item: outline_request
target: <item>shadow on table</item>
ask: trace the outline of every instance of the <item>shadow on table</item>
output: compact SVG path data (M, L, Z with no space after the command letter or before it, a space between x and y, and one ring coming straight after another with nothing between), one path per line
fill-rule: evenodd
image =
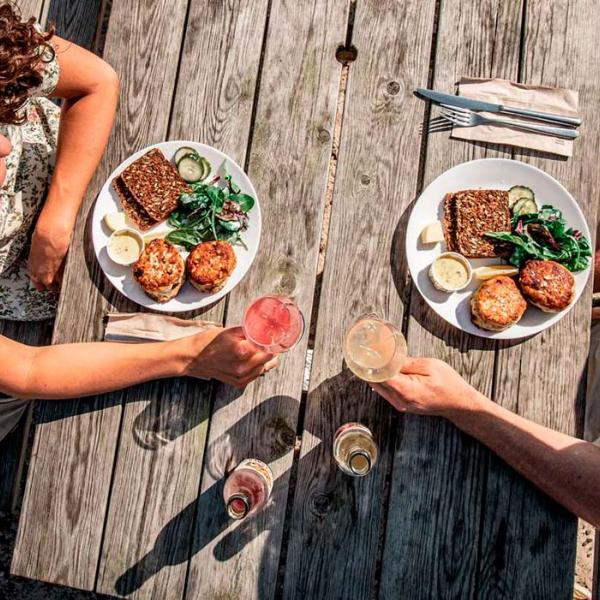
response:
M220 436L212 441L205 451L203 478L209 476L215 480L213 484L166 524L158 536L151 551L119 577L115 583L115 591L120 595L128 595L138 589L149 579L164 567L185 562L225 531L233 523L226 512L223 500L223 487L228 474L248 453L248 444L252 446L253 457L268 462L275 461L294 449L295 430L286 423L285 416L298 410L298 402L289 396L274 396L262 402ZM287 473L274 482L271 507L244 520L219 540L214 549L214 555L217 560L226 560L241 550L245 545L264 531L272 528L275 502L288 500L285 492L287 481ZM262 423L257 440L248 440L248 432L254 423ZM192 530L191 539L184 535Z
M266 462L272 462L293 451L296 433L285 418L299 409L298 401L288 396L274 396L263 402L210 444L205 453L203 478L210 476L214 483L166 524L159 534L151 551L121 575L115 582L115 593L125 596L136 591L163 568L185 562L213 543L212 554L217 561L228 561L257 537L280 526L285 513L285 507L292 498L288 485L291 471L287 470L275 480L270 503L266 509L236 524L227 515L222 497L224 483L230 471L251 452L253 456ZM299 461L295 460L291 470L295 472L301 462L315 459L315 452L322 452L323 445L330 447L336 426L326 427L336 416L336 404L350 392L350 387L367 385L352 377L346 368L342 373L323 382L316 392L322 416L315 421L324 425L317 433L318 444ZM331 453L326 453L329 458L326 462L318 456L318 468L327 469L331 489L336 491L338 503L354 502L353 480L336 471ZM279 560L278 556L267 556L272 552L279 552L279 546L275 547L266 540L261 561ZM259 593L274 582L258 582ZM258 432L254 439L249 439L248 432L253 429ZM183 536L192 529L191 539ZM256 565L256 571L262 573L261 565ZM356 415L357 420L364 420L361 415ZM367 426L375 426L367 421Z

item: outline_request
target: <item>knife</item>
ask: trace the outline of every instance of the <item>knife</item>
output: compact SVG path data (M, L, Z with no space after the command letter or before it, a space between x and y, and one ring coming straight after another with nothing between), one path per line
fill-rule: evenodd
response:
M473 110L514 115L526 117L537 120L546 122L571 126L576 127L580 125L582 121L580 118L571 117L513 107L472 99L462 96L447 94L431 90L421 88L417 88L416 93L435 102L440 103L448 104L459 107L468 108Z

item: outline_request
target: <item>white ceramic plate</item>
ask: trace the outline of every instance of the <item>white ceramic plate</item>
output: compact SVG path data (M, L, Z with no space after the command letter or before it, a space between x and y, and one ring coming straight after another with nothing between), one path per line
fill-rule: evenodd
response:
M212 303L226 295L242 280L253 261L259 245L261 230L261 214L257 194L250 180L239 165L229 157L218 150L207 145L190 141L169 141L152 145L140 150L121 163L113 172L103 186L96 201L92 219L92 233L95 252L99 262L106 276L118 291L138 304L157 311L168 312L179 312L199 309ZM223 288L218 292L213 294L201 293L186 282L177 296L164 304L158 303L147 296L132 276L132 267L120 266L111 261L106 252L106 245L111 233L102 221L107 212L122 211L119 200L111 184L112 180L130 164L152 148L160 148L167 158L171 161L177 149L183 146L188 146L193 148L210 162L212 170L206 182L213 178L221 164L226 159L229 173L242 191L254 197L257 201L249 213L249 226L242 236L248 248L247 250L240 245L234 245L237 261L237 266ZM164 222L143 233L144 236L157 232L168 232L171 228ZM182 257L186 258L187 252L181 251ZM128 223L129 227L135 228L132 224Z
M415 285L430 307L441 317L454 326L472 335L501 339L517 339L537 334L562 319L579 298L586 284L591 268L574 274L576 282L576 298L569 308L559 313L545 313L530 305L523 317L517 324L501 332L484 331L471 322L470 297L480 284L475 278L467 289L447 295L434 287L428 276L428 270L434 259L446 249L445 244L425 245L421 244L419 237L424 227L437 219L443 219L443 200L446 193L467 189L508 189L515 185L523 185L533 189L538 205L549 204L561 210L568 225L579 230L590 240L590 232L583 213L570 193L554 178L537 168L518 161L506 159L483 159L463 163L443 173L427 187L415 203L408 222L406 240L407 261ZM474 268L484 265L502 262L498 259L472 259L471 263Z

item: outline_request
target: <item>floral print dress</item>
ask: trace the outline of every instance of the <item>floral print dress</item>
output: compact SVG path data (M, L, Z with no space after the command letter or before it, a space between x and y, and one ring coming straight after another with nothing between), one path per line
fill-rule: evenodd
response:
M27 275L27 266L32 230L43 205L53 171L58 135L60 108L47 98L56 87L59 76L58 60L55 56L50 62L44 63L44 80L37 89L33 90L26 106L26 121L20 125L0 125L0 133L9 139L12 145L12 151L6 159L7 177L0 191L0 319L24 321L36 321L53 317L56 309L57 294L52 292L38 292Z

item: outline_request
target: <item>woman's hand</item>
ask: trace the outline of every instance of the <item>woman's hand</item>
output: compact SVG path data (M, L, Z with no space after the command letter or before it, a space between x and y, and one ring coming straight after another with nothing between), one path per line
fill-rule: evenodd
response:
M277 366L277 357L272 354L264 352L246 340L240 327L226 328L214 328L186 339L191 343L192 357L182 374L194 377L214 378L240 389L244 388L255 379Z
M28 262L28 272L34 286L40 291L47 290L58 291L61 284L65 258L69 247L71 236L71 230L62 223L47 222L42 213L33 234Z
M450 417L455 413L472 408L481 395L461 377L454 369L444 362L436 359L426 358L407 358L399 373L391 379L383 383L371 383L372 388L392 404L398 411Z

